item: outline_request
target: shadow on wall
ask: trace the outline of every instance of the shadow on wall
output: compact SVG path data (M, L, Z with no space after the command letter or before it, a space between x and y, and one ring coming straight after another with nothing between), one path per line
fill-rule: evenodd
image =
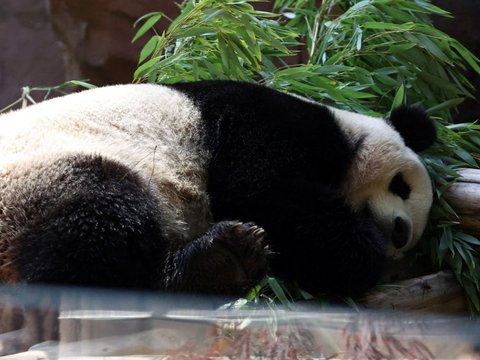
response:
M178 7L174 1L156 0L81 0L0 0L0 109L20 97L23 86L48 86L57 85L71 79L88 79L92 84L101 85L131 82L133 72L137 64L139 50L144 45L141 41L131 44L135 31L132 26L135 20L146 13L153 11L162 11L174 18L178 13ZM169 23L165 18L158 26L165 26Z
M22 91L21 87L26 85L35 86L44 86L55 85L63 82L65 78L61 48L53 32L49 21L47 9L47 0L0 0L0 108L12 102L20 97Z
M65 67L67 79L90 79L93 84L100 85L131 82L133 73L136 67L139 53L144 44L141 40L132 45L131 41L136 31L132 26L135 21L144 14L155 11L162 11L171 18L175 18L178 13L178 7L174 1L156 0L141 0L129 1L107 0L49 0L52 25L58 37L65 47ZM162 19L156 28L165 28L168 24L168 19Z

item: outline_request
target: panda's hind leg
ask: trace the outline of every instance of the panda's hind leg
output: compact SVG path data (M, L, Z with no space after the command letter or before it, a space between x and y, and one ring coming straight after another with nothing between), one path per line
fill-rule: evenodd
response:
M237 221L222 221L215 224L202 236L191 242L185 247L175 252L170 253L166 262L164 282L166 290L239 296L245 294L250 288L254 286L266 275L268 250L264 244L264 230L252 223L244 223Z

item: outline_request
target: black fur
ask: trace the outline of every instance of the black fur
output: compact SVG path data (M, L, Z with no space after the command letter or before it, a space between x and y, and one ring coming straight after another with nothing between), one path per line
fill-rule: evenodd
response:
M72 168L56 184L58 189L64 190L52 199L58 202L42 216L37 216L37 221L26 225L17 238L20 244L19 269L22 279L28 282L59 283L74 285L87 285L142 288L151 288L153 283L158 279L161 266L162 255L165 251L165 242L162 238L160 228L161 210L135 173L121 165L98 156L78 156L65 159L60 159L51 164L52 168L60 167L68 161ZM45 193L39 189L33 196L41 196ZM41 204L44 199L32 199Z
M267 272L267 257L268 253L263 242L264 230L251 223L243 223L236 221L222 221L215 224L202 236L183 247L169 253L167 258L163 282L167 290L241 296L258 283Z
M423 109L413 106L409 106L403 105L393 110L390 117L392 125L400 134L403 138L406 145L416 152L419 152L425 150L435 142L436 138L436 129L434 123L429 118Z
M143 289L163 289L175 291L211 293L240 296L261 280L267 269L267 251L263 242L264 230L250 223L226 221L215 224L202 236L179 248L180 244L163 236L161 227L162 209L158 207L155 195L150 192L146 183L135 172L116 162L97 156L78 155L53 161L49 168L59 178L46 180L40 179L34 192L27 192L28 202L36 209L45 209L40 213L26 215L35 222L26 221L16 239L19 244L18 269L21 280L31 283L48 283ZM55 188L41 189L45 185L54 182Z
M328 292L344 295L359 295L375 283L381 274L385 263L385 237L369 213L355 213L347 205L339 190L359 143L352 144L336 123L328 108L276 91L252 84L226 81L212 81L170 85L190 97L201 111L205 147L210 155L207 184L215 222L205 234L185 244L165 237L161 229L162 211L145 182L124 166L100 157L79 156L68 159L76 170L57 180L60 188L31 192L41 197L43 193L60 202L52 204L29 198L33 209L46 209L35 223L26 223L18 238L21 244L19 251L19 276L26 281L173 290L240 295L262 278L267 271L268 250L264 248L263 230L249 221L265 228L272 253L270 264L272 274L298 282L301 287L313 292ZM418 112L399 109L392 113L392 121L410 146L419 149L431 143L411 134L398 120L406 115L418 122L424 121ZM57 164L66 164L64 158Z
M411 192L411 188L405 181L401 173L397 173L392 179L389 185L389 191L394 194L400 197L401 199L406 200L410 197Z
M208 190L211 197L211 206L215 220L238 219L253 221L265 228L273 253L271 264L272 273L288 279L297 280L300 286L314 292L323 291L349 295L358 295L375 283L382 271L385 257L383 249L385 241L373 220L366 215L353 213L346 205L339 193L340 184L352 159L355 149L342 132L327 108L266 88L250 84L220 81L212 82L178 84L173 87L189 95L201 109L207 136L206 143L212 155L212 161L209 168Z

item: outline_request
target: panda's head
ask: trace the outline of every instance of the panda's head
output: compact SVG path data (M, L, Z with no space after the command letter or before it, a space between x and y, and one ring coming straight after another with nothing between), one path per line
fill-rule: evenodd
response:
M335 118L355 147L354 156L343 185L343 190L348 203L356 211L365 211L370 212L389 241L386 245L388 256L401 257L402 253L415 245L424 231L432 201L432 191L431 182L427 172L417 153L431 146L436 138L435 125L420 108L403 106L392 111L389 123L381 119L364 116L334 109Z

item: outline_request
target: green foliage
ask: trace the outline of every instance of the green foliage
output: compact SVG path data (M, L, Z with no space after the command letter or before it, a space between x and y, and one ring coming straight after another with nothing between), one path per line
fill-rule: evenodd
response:
M153 35L141 51L140 64L134 75L135 80L147 80L153 82L169 83L202 79L228 79L246 80L262 77L264 72L274 72L277 67L271 62L271 58L279 58L292 54L287 47L295 44L295 33L278 23L276 15L254 10L249 1L237 1L227 2L219 0L208 1L188 1L183 4L181 15L175 19L164 33ZM161 13L151 13L143 17L144 23L134 37L134 42L160 19Z
M438 126L439 134L439 140L436 145L427 151L423 158L434 184L434 202L430 218L431 222L430 229L431 236L427 239L429 250L433 263L439 268L448 265L453 271L466 292L473 312L480 312L480 256L478 252L480 241L474 237L464 233L457 226L458 220L454 211L442 195L459 176L457 172L458 168L478 168L478 154L480 154L480 138L479 134L480 126L475 124L459 124L455 125L446 123Z
M457 41L432 26L429 15L450 16L446 12L425 0L324 0L318 8L315 0L275 0L273 12L264 12L253 9L254 0L186 0L181 6L181 13L162 34L154 33L141 52L139 65L134 77L136 81L168 83L209 79L234 79L261 83L274 88L291 92L341 108L369 115L387 116L391 109L405 101L422 106L437 120L439 136L437 144L422 156L434 183L435 195L429 235L426 240L434 264L440 267L447 265L454 271L470 298L473 310L480 311L480 273L479 240L456 229L457 219L454 211L443 196L446 189L458 177L457 168L477 167L480 150L479 126L471 124L452 125L450 121L455 107L467 97L471 97L472 86L462 73L467 65L480 73L479 60ZM161 17L162 13L150 13L141 19L141 25L134 40L147 33ZM279 291L279 284L271 281L270 288L280 300L289 301L284 291Z

